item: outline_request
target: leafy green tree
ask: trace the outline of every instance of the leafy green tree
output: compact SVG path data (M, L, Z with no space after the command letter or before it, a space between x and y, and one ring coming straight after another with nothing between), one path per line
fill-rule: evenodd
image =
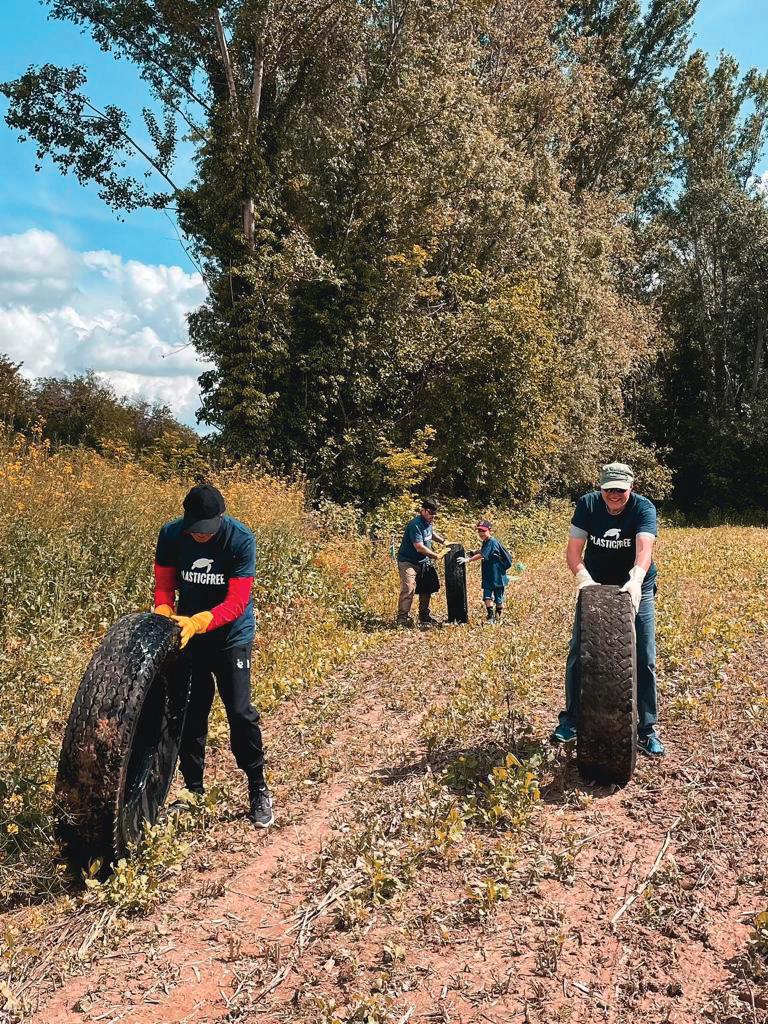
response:
M569 5L557 31L578 111L572 127L571 144L565 157L566 185L579 195L587 191L625 195L636 214L653 208L667 187L671 167L668 150L672 126L664 92L668 74L679 66L689 47L690 27L700 0L653 0L645 5L638 0L583 0Z
M712 505L739 507L768 507L768 483L766 433L768 426L768 374L765 367L766 321L768 314L768 203L755 174L768 136L768 75L753 70L742 76L734 59L723 55L711 72L704 54L698 51L684 64L670 86L669 100L676 127L674 152L681 189L668 204L660 221L661 245L656 279L662 284L663 321L671 341L658 365L650 431L658 437L663 430L671 447L670 461L676 472L676 495L685 510L700 512Z
M43 426L43 435L56 442L98 448L109 442L123 445L136 454L152 447L168 435L178 443L196 446L199 439L193 430L178 423L167 406L138 399L118 398L112 386L91 372L69 377L41 378L34 382L30 397L30 407Z
M31 398L31 385L22 375L20 371L22 364L14 362L5 355L0 354L0 421L6 426L17 430L21 430L29 427L34 416Z
M656 324L642 275L637 222L652 207L667 173L669 136L661 101L664 82L682 51L695 0L654 0L646 12L633 0L562 5L558 0L233 0L216 6L205 0L48 0L52 15L84 26L104 49L135 66L153 96L141 125L131 125L126 112L90 97L85 69L43 66L2 87L10 102L7 120L63 170L95 184L116 211L143 206L173 210L208 283L208 301L189 318L192 340L215 368L203 377L202 420L218 428L221 446L239 455L266 457L279 470L301 469L324 491L374 500L387 491L388 457L413 450L413 436L433 426L434 482L457 493L527 498L550 486L566 487L593 476L596 460L633 444L652 466L655 453L639 445L626 413L623 386L649 362L656 344ZM175 180L180 145L192 152L194 172L189 182ZM127 159L138 154L148 162L150 179L132 176Z

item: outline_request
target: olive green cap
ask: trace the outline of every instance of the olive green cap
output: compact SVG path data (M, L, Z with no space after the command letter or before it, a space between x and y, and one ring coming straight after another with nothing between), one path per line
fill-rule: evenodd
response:
M632 487L634 480L634 476L631 469L628 465L618 462L613 462L602 467L600 475L600 488L617 488L628 489Z

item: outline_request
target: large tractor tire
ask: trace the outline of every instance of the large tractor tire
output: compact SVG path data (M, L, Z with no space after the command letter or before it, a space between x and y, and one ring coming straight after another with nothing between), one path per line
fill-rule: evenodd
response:
M125 856L141 838L144 822L154 823L165 800L173 777L189 692L189 676L172 671L179 651L180 628L171 620L150 612L124 616L108 631L85 672L66 726L56 781L57 835L64 855L74 867L81 868L98 859L105 873L116 860Z
M629 782L634 771L637 752L637 688L635 620L630 597L616 586L589 586L580 592L580 671L581 689L579 722L577 728L577 763L580 774L587 781L624 786Z
M445 586L447 607L447 618L449 622L458 623L467 623L468 617L466 571L464 564L458 564L457 559L465 556L465 550L462 544L451 544L444 561Z

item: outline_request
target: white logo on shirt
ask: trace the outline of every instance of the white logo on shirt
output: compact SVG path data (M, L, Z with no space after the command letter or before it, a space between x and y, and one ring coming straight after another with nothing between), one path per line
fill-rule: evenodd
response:
M606 531L602 537L614 539L619 539L621 535L621 530L618 528L614 528Z
M590 542L595 546L602 548L613 549L630 548L633 542L631 538L618 539L609 539L609 534L620 533L620 531L612 530L607 532L605 536L599 538L590 534Z
M207 558L199 558L193 562L189 570L183 570L181 573L182 578L189 583L204 584L218 586L224 585L227 582L223 573L215 573L211 571L213 566L213 559Z

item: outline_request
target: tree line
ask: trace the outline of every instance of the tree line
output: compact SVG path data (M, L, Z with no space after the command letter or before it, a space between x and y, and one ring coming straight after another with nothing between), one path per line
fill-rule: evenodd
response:
M768 75L690 49L697 0L286 0L177 0L45 0L53 17L80 25L106 50L133 66L153 97L140 122L89 92L86 68L44 64L1 86L9 101L6 121L63 171L93 184L116 212L149 206L174 213L208 286L208 299L190 318L190 338L214 368L202 377L201 421L216 429L217 443L237 458L266 459L277 471L300 471L332 497L375 502L420 466L433 490L483 501L523 501L592 484L597 463L619 457L634 464L643 488L695 514L716 506L768 507L768 372L765 367L768 210L758 174L765 148ZM180 155L195 168L187 181L176 180ZM147 163L149 177L132 173L137 156Z
M91 372L71 376L28 379L21 373L21 365L0 354L0 423L7 429L56 444L78 446L150 459L159 469L179 468L202 455L201 440L195 431L175 419L167 405L138 398L118 397L111 385Z

